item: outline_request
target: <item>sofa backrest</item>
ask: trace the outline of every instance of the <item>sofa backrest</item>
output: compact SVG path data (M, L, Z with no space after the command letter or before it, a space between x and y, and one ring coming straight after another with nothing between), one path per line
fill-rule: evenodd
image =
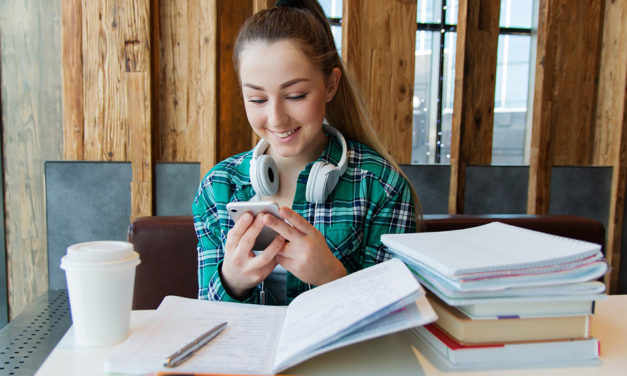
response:
M155 309L166 295L175 295L196 298L198 289L197 270L197 254L196 250L197 240L191 216L154 216L137 218L128 228L128 240L139 254L141 262L137 267L134 288L133 309ZM495 221L566 237L593 242L605 246L605 229L601 222L584 217L567 215L507 215L425 215L421 231L441 231L467 228Z

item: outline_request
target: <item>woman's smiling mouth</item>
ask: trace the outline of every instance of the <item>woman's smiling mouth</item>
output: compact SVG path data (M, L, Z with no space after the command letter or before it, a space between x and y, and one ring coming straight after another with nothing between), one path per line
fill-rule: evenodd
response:
M278 132L272 131L273 134L279 138L282 139L286 138L295 133L300 127L298 128L283 132Z

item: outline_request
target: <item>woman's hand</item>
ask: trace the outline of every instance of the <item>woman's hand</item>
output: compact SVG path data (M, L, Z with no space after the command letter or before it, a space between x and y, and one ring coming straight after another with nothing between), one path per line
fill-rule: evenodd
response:
M333 254L327 244L323 234L297 213L286 207L280 207L280 214L288 223L270 214L263 214L263 223L272 228L287 241L276 256L277 262L303 282L315 285L321 285L347 275L346 270L342 264Z
M222 282L229 293L240 300L246 297L246 293L269 275L277 264L275 257L285 244L285 239L280 236L276 237L267 248L256 256L252 250L255 240L263 228L262 215L258 215L254 218L252 214L244 213L228 233L225 245L225 254L221 271Z

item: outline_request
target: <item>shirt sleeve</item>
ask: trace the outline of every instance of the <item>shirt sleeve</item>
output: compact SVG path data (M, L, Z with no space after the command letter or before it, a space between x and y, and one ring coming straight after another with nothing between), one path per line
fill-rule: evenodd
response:
M222 283L220 273L220 267L224 257L224 243L226 239L226 231L222 226L211 181L210 173L201 183L192 207L195 231L198 238L197 250L198 256L198 282L199 286L198 299L207 300L252 303L259 303L259 287L255 288L247 299L239 300L230 295Z
M373 215L372 220L367 222L364 232L364 252L362 262L362 267L365 268L389 259L391 255L381 241L381 234L416 232L416 218L412 192L408 182L399 173L392 173L392 182L386 183L382 194L374 198L379 201L376 212Z

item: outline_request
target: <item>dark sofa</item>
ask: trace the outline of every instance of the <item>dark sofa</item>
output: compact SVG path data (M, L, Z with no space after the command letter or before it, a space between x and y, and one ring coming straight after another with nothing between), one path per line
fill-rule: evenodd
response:
M141 262L136 271L133 304L133 309L155 309L166 295L174 295L197 298L197 258L196 247L197 241L191 216L154 216L137 218L128 228L128 241L134 244L135 250L139 253ZM441 231L466 228L496 221L557 235L593 242L605 246L605 229L601 222L580 216L554 215L487 215L483 216L471 215L430 215L425 217L422 226L422 231Z

